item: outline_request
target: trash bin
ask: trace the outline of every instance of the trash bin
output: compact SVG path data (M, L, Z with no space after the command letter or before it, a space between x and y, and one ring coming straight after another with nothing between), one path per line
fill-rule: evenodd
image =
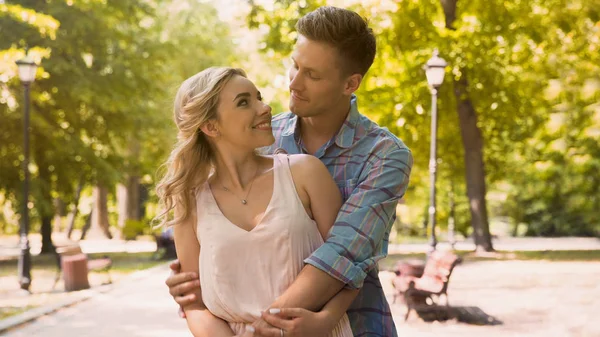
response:
M90 287L88 279L87 258L86 254L75 254L77 255L63 256L61 260L61 264L65 288L65 291L73 291L91 288Z

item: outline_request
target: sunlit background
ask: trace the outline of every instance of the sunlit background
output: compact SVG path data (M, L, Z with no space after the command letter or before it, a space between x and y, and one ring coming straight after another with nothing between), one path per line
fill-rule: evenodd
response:
M152 231L148 224L156 212L154 186L157 170L174 143L175 130L170 116L172 96L182 80L211 65L232 65L245 68L276 112L286 111L288 98L286 69L295 38L294 25L298 17L323 4L349 7L367 18L378 39L378 55L358 94L360 111L397 135L412 149L415 160L410 187L399 208L392 242L425 241L429 192L428 165L430 138L431 98L423 67L436 48L448 63L445 81L439 90L438 185L437 217L441 240L446 240L447 223L454 222L457 241L472 236L475 227L496 236L597 236L600 220L600 59L600 8L592 0L558 1L470 1L445 10L437 0L413 1L174 1L142 0L119 2L92 0L0 2L0 231L8 234L17 232L21 197L23 148L22 143L23 88L18 78L15 61L25 56L25 47L39 65L31 91L31 196L29 205L33 233L63 232L70 226L80 230L92 209L98 210L91 227L105 227L118 236L128 231L144 233Z
M438 252L453 246L464 261L453 274L450 286L452 309L477 320L454 319L435 325L414 318L405 323L402 304L390 306L401 336L597 336L600 332L593 319L598 311L600 255L600 7L597 0L364 0L360 1L164 0L0 0L0 335L9 321L35 311L82 295L90 300L39 320L9 335L89 335L184 336L188 331L164 285L170 252L158 244L162 229L151 226L157 209L154 189L160 167L175 143L176 130L171 118L173 96L183 80L212 65L244 67L276 114L287 110L289 56L296 38L294 26L299 17L325 4L347 7L366 17L377 38L378 54L357 95L360 111L402 139L412 151L415 161L408 190L397 209L397 219L390 237L389 256L379 263L380 279L391 303L397 262L422 267L434 233L428 215L431 192L429 165L433 97L423 68L437 50L448 65L437 96L438 136L436 208ZM90 292L71 292L60 278L54 246L79 245L88 260L111 258L114 290L104 293L105 272L89 271ZM26 267L17 272L17 264L28 255L19 240L20 222L29 232L32 260L31 294L20 295ZM27 61L26 54L38 65L34 81L28 85L19 79L16 61ZM29 202L23 205L25 181L29 181ZM31 178L25 179L23 164L28 157ZM30 157L25 156L25 134L30 136ZM32 119L27 133L22 129L26 115ZM497 318L505 323L490 326Z

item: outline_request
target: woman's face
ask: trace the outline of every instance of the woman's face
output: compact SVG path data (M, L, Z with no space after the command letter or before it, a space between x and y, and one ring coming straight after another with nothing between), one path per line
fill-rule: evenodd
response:
M217 128L220 134L216 141L228 143L237 148L243 148L254 149L265 146L271 145L275 140L272 132L271 123L272 116L271 111L271 107L263 102L261 94L252 82L243 76L236 75L226 84L219 97Z

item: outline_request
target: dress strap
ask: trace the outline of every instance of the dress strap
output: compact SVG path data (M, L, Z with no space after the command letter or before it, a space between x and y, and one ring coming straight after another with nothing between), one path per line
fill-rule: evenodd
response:
M299 207L303 209L304 207L298 195L291 171L290 155L286 154L278 154L273 156L277 162L278 160L279 167L279 171L277 183L280 186L281 196L283 200L287 207Z

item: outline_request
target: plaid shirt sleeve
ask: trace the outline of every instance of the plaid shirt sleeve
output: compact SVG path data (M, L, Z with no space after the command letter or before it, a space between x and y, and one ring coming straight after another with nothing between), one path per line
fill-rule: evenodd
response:
M387 256L389 234L394 222L397 203L406 191L413 162L412 154L408 148L399 146L394 142L393 146L383 149L377 146L369 153L363 175L342 207L326 242L304 261L327 273L331 276L345 283L350 288L361 288L368 271L376 267L377 261Z

